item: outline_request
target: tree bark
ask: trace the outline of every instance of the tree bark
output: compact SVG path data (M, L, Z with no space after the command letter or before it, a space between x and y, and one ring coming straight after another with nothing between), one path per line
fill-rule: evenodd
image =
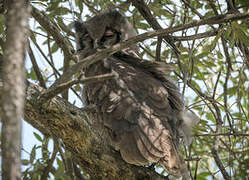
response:
M90 176L93 179L106 179L110 180L123 179L151 179L159 180L168 178L158 174L151 168L141 167L128 164L122 160L120 153L111 148L109 144L106 143L106 131L104 130L100 131L96 124L93 125L90 113L74 106L63 99L59 97L55 97L41 107L37 105L37 99L38 97L44 89L37 85L29 83L26 93L25 120L43 133L53 135L62 140L68 150L72 152L77 161Z
M2 101L1 100L2 114L2 136L1 134L2 142L2 176L3 180L12 180L21 179L21 120L23 116L23 112L25 91L25 72L24 68L25 48L26 43L27 39L28 27L28 15L29 17L28 2L25 0L9 0L7 3L7 7L6 28L7 26L6 43L4 48L3 67L2 76L3 80Z

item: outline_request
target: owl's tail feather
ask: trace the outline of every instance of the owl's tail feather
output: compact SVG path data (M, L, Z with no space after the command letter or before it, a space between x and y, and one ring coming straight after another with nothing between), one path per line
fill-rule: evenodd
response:
M169 174L174 175L172 176L182 177L182 180L189 180L190 178L190 176L186 166L184 160L181 156L177 151L178 150L174 149L175 148L171 149L169 155L164 157L165 158L161 159L159 163L167 170Z

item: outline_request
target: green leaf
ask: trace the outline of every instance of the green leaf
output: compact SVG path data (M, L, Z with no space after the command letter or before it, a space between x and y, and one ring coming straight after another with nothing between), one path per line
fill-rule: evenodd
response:
M208 178L206 177L210 175L210 173L208 172L202 172L197 175L197 180L205 180Z
M203 49L204 49L204 52L212 52L215 48L218 42L218 41L223 33L222 29L220 32L219 30L219 32L210 44L206 45Z
M57 44L55 43L54 43L51 48L51 52L52 54L56 52L59 48Z
M43 141L40 135L34 132L33 133L35 137L38 141L43 142Z
M56 8L54 11L54 14L62 16L61 15L69 14L70 12L68 8L62 7L58 7L60 8Z
M219 59L223 59L223 56L221 52L219 51L217 51L217 56Z
M210 52L203 52L199 54L196 56L196 59L200 59L204 57L207 57L209 53Z
M22 161L21 159L22 165L26 166L30 164L30 161L26 159L22 159Z
M32 30L30 33L30 37L33 42L36 42L36 36L34 32Z
M34 70L32 66L30 73L27 72L27 78L29 78L33 80L37 80L37 78Z
M215 122L214 118L212 113L207 113L206 115L207 119L212 121Z
M1 35L4 31L4 15L2 14L0 14L0 33Z
M33 163L36 156L36 145L34 145L31 152L30 157L30 163L32 164Z
M80 15L82 13L83 9L83 4L81 0L75 0L76 7L77 6L78 6L80 11Z

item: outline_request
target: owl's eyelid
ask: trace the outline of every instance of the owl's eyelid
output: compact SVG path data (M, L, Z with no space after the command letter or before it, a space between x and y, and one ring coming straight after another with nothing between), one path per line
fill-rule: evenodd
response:
M109 36L113 36L115 32L114 32L111 30L106 30L104 36L108 37Z
M86 34L83 36L84 38L89 37L89 34Z

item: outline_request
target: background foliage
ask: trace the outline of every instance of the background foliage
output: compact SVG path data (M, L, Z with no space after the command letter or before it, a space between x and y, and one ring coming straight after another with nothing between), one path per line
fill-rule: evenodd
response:
M225 178L221 171L223 167L232 179L249 179L249 83L248 79L249 75L249 22L248 18L237 21L212 25L207 25L190 28L171 34L171 39L175 44L180 52L177 56L169 45L159 37L149 39L139 43L141 56L146 59L162 61L171 64L175 69L171 76L179 85L181 91L184 95L187 108L198 114L201 120L195 129L193 143L188 147L183 147L182 150L185 155L186 161L191 172L192 179L221 179ZM77 19L86 19L107 8L116 8L126 15L139 34L153 30L153 26L148 23L131 1L117 0L113 1L105 0L34 0L30 3L40 13L35 13L33 9L30 21L30 48L26 62L27 79L47 88L75 62L70 59L70 53L74 54L75 48L74 34L71 28L71 23ZM151 0L145 2L154 18L164 29L186 24L195 20L205 19L219 15L240 12L248 12L249 6L249 0L200 0L196 1L182 0L173 1L169 0ZM44 179L48 176L57 179L74 179L88 177L78 165L71 162L72 158L69 152L65 150L62 143L47 136L33 133L38 142L29 153L29 159L23 159L23 179ZM77 84L61 94L61 96L77 106L82 106L80 95L81 86ZM2 46L5 39L4 32L4 15L3 12L0 16L0 41ZM39 14L45 14L51 26L42 24L39 20ZM49 141L53 141L53 148L48 148ZM42 150L42 156L37 156L37 152ZM53 25L58 31L50 30ZM167 174L158 167L160 173ZM222 167L216 164L220 160Z

